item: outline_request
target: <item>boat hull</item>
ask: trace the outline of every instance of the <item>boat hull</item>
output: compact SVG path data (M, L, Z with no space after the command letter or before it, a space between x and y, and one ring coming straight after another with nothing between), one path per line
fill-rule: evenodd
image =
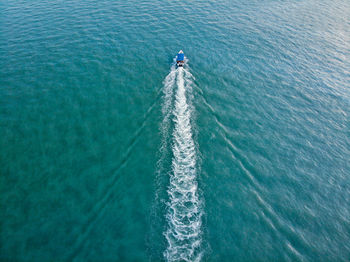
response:
M176 62L178 67L182 67L184 64L184 54L182 50L181 49L177 55Z

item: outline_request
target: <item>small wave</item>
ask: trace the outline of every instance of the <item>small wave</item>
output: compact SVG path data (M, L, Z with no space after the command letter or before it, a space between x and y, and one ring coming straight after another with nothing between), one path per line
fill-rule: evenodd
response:
M155 185L156 190L155 197L152 207L150 217L150 225L151 223L150 233L148 238L148 242L150 253L150 261L157 261L161 259L162 255L162 251L164 247L159 232L163 230L162 226L165 222L165 218L162 215L166 207L165 203L168 195L164 189L168 183L167 176L171 162L168 160L171 159L170 154L171 143L169 138L171 134L171 123L172 111L174 100L174 92L176 81L176 75L175 58L169 74L165 78L163 82L163 86L161 90L162 96L162 104L161 108L162 116L162 121L159 130L161 137L160 147L158 153L158 158L156 170Z
M161 177L164 172L165 167L164 166L164 159L168 156L169 140L170 120L171 120L173 101L173 97L176 75L176 68L174 63L169 74L168 74L163 82L163 94L162 111L163 119L160 127L161 139L161 146L159 152L159 159L157 163L157 183L159 184L161 180ZM163 187L160 185L157 186L158 190L156 193L156 199L160 198L159 197L159 190Z

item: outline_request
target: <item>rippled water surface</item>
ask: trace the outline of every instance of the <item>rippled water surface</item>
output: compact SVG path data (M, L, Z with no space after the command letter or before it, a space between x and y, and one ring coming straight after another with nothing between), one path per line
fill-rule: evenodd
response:
M243 1L239 0L197 1L106 1L35 1L1 1L0 11L0 261L350 261L350 3L346 1ZM175 69L173 59L182 48L187 58L185 69Z

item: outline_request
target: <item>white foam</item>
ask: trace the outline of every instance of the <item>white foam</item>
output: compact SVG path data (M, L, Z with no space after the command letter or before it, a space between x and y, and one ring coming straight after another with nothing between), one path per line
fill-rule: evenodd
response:
M176 71L177 88L175 98L175 103L173 111L174 120L173 140L172 151L173 155L172 164L172 169L168 191L169 200L167 204L167 213L166 217L168 224L167 230L164 233L168 243L167 249L165 250L164 255L167 261L199 261L202 255L200 248L202 240L202 234L201 230L202 216L201 206L198 194L197 181L197 159L195 143L194 144L191 122L191 109L187 101L186 94L186 89L190 90L193 77L186 69L179 67Z

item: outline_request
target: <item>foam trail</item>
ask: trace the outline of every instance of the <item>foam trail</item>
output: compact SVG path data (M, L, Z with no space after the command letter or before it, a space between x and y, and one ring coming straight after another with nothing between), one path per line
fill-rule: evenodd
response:
M190 82L189 78L190 74L186 69L179 67L177 70L177 87L173 112L174 120L173 140L172 151L173 155L172 164L172 171L170 177L170 184L167 191L169 198L166 217L168 225L167 229L164 233L168 243L167 248L164 253L166 260L171 261L200 261L202 254L200 248L202 240L201 226L202 216L201 204L198 196L197 183L197 160L196 147L193 138L191 123L191 109L186 98L186 90Z

